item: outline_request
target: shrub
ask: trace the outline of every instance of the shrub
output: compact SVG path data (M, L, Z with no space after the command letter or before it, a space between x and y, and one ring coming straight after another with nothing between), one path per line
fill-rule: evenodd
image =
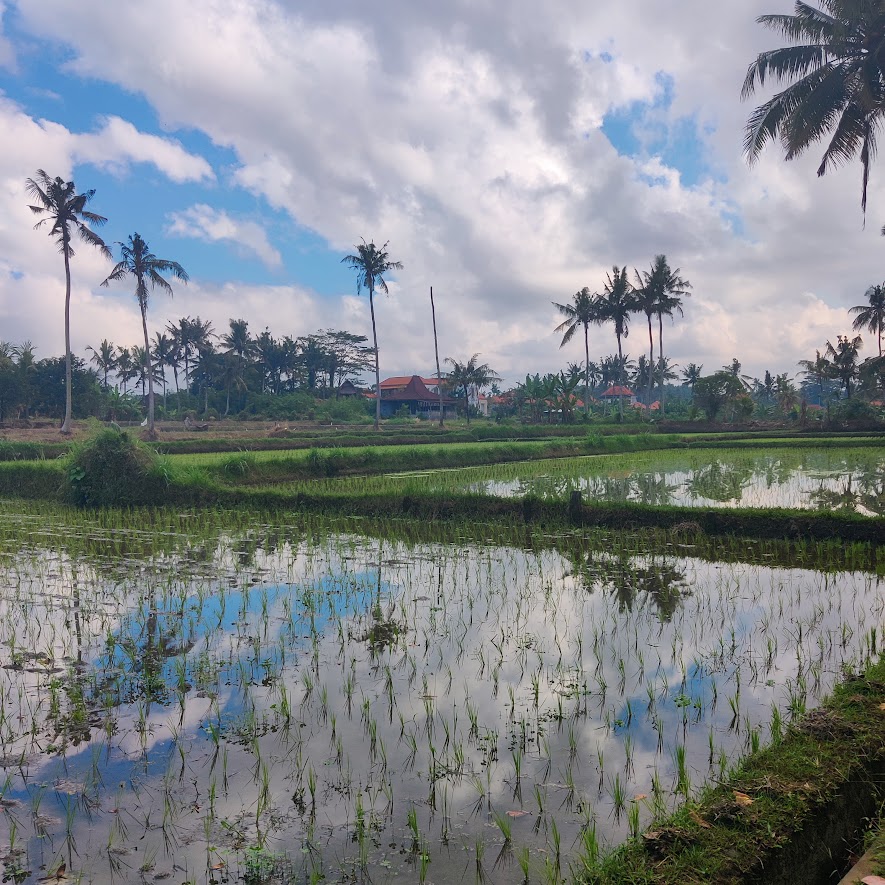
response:
M68 460L67 480L71 498L79 506L121 506L159 503L167 480L159 457L155 451L122 431L113 428L103 430L74 449Z

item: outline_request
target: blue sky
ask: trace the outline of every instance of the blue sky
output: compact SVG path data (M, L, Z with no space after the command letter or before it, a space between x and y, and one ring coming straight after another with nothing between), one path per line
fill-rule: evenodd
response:
M308 0L295 9L274 0L155 0L149 5L122 2L111 17L101 0L0 0L0 132L7 133L0 166L6 222L0 230L0 338L35 341L40 355L59 352L63 344L57 310L61 270L47 245L28 226L23 181L41 167L53 174L67 166L80 188L95 188L94 210L110 218L102 233L112 243L139 231L158 254L181 262L192 282L152 308L156 325L182 315L200 315L224 330L230 317L246 317L253 331L297 336L330 326L370 335L368 306L340 258L362 237L390 243L390 255L404 264L376 306L383 374L427 373L433 365L427 290L434 285L442 356L464 360L476 351L509 381L580 359L580 347L559 351L554 306L585 285L598 292L613 264L644 269L662 252L695 286L684 316L665 333L670 358L717 367L738 356L750 372L789 371L848 326L846 311L880 275L881 249L876 211L885 194L875 173L866 230L858 209L856 168L816 179L816 155L786 164L773 149L751 170L741 155L742 128L751 107L738 98L748 61L773 42L754 17L790 4L751 0L717 5L691 0L672 10L647 0L602 9L561 0L539 15L526 16L520 0L499 4L493 23L480 5L428 9L399 0L371 9L353 0L332 7ZM106 336L118 344L138 340L137 314L128 300L97 286L110 267L82 249L76 260L72 334L78 351ZM614 335L606 328L593 330L591 356L614 352Z

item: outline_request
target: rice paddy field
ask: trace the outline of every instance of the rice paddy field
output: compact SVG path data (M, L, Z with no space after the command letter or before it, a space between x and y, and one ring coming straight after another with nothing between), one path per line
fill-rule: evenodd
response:
M403 473L385 480L395 480L415 490L466 492L505 497L536 496L545 499L567 499L572 492L580 491L588 502L598 501L703 507L780 508L853 512L870 516L885 516L885 450L880 447L810 448L785 448L767 449L763 447L684 451L648 452L544 460L464 469Z
M260 883L373 882L567 882L606 852L724 774L743 754L778 739L790 721L819 700L843 675L878 656L885 613L882 565L871 545L755 542L685 533L577 531L546 536L523 525L457 527L164 509L93 512L9 501L0 506L0 867L5 881ZM669 477L697 467L677 453L658 470ZM840 455L853 477L866 469L848 449ZM532 482L504 473L467 482ZM805 470L837 469L808 452ZM589 482L565 471L561 482Z

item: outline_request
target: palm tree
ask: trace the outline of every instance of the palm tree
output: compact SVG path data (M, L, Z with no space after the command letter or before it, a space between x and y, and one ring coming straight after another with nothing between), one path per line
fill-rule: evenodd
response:
M469 406L469 390L472 386L478 391L495 381L501 380L499 375L492 370L488 364L478 364L479 353L475 353L466 363L461 363L451 358L446 358L445 362L450 364L453 368L447 374L447 378L450 384L456 388L460 387L464 392L466 416L468 425L470 419Z
M626 266L620 269L616 265L608 276L602 293L596 300L598 322L610 322L614 324L618 347L619 373L619 387L624 388L624 361L622 349L622 340L628 336L630 315L635 309L633 289L628 279ZM623 396L619 396L619 414L623 422Z
M164 333L155 332L152 354L158 368L163 390L164 412L167 412L167 381L165 373L165 368L171 368L175 377L177 386L178 355L174 340Z
M596 303L596 298L586 286L573 296L572 303L563 305L553 301L553 304L565 319L554 331L558 333L564 333L560 345L560 349L569 342L578 328L583 327L585 342L585 357L584 388L585 414L589 415L589 380L590 368L588 334L589 325L597 320Z
M636 277L640 285L637 290L638 302L637 311L645 312L648 319L650 348L650 362L654 362L652 344L651 317L657 315L658 321L659 364L663 359L662 334L664 316L672 317L677 310L683 316L682 298L690 296L691 283L681 277L679 268L671 269L665 255L659 254L655 258L650 271ZM663 417L665 406L665 380L659 376L661 390L660 394L661 412ZM649 388L649 400L652 392Z
M683 385L690 386L693 397L694 390L694 386L702 374L703 364L698 364L690 363L683 369L681 377Z
M831 358L832 370L833 374L840 379L846 390L846 398L851 399L851 382L856 377L858 369L858 352L862 344L862 339L859 335L852 339L847 336L838 335L835 347L829 340L826 344L826 355Z
M118 282L131 275L135 282L135 296L139 306L141 315L144 341L144 373L147 379L148 389L148 401L147 432L149 437L155 437L154 416L154 389L153 384L154 374L151 364L150 342L147 327L146 316L150 289L158 288L172 296L173 292L172 287L162 274L170 273L185 284L189 278L185 270L178 262L159 258L150 252L148 245L137 232L130 236L127 243L117 243L120 247L121 259L101 285L107 287L111 281Z
M116 358L116 370L123 387L123 394L126 395L128 382L138 375L137 369L135 369L131 350L126 347L118 347Z
M98 349L88 345L87 350L93 351L90 359L103 373L103 386L107 391L108 385L108 374L116 368L117 362L114 345L106 339L103 339Z
M746 126L744 150L751 163L756 160L767 143L779 137L788 161L800 155L814 142L830 137L817 172L819 176L859 153L862 166L862 208L865 213L870 168L876 149L876 133L885 109L885 8L878 0L820 0L820 9L797 0L794 15L763 15L756 21L778 32L792 45L761 53L748 69L741 94L745 99L769 78L793 83L753 111Z
M885 329L885 285L873 285L868 288L865 295L869 304L856 306L849 309L849 314L856 314L852 327L854 331L861 331L865 329L878 336L878 356L882 357L882 336Z
M35 226L36 230L47 222L51 222L49 235L57 244L64 260L66 286L65 303L65 382L66 388L65 415L61 430L63 434L71 434L72 410L72 358L70 342L70 309L71 283L70 260L75 254L71 244L74 231L86 243L99 249L103 255L112 260L112 255L104 242L88 225L102 226L108 219L85 209L95 192L91 190L78 194L72 181L65 182L60 176L53 179L43 170L38 169L35 179L26 179L26 191L36 204L28 206L34 214L44 216Z
M633 288L634 294L634 312L639 313L644 313L647 320L649 347L649 355L646 364L640 356L639 364L645 371L642 376L647 388L645 402L648 407L651 403L652 388L654 381L654 374L651 368L654 363L654 355L652 319L656 314L663 292L653 266L651 272L640 273L634 269L636 283ZM640 380L637 386L643 386Z
M808 379L814 379L818 386L819 395L818 398L818 405L823 405L824 395L824 380L830 377L832 364L817 350L815 360L802 360L798 362L802 369L802 374Z
M373 241L367 244L364 240L355 247L358 253L345 256L341 261L357 271L357 294L364 288L368 289L370 301L370 309L375 357L376 397L376 413L374 425L376 430L380 429L381 401L379 359L374 303L374 292L377 285L387 295L388 287L383 274L403 268L401 262L390 260L387 250L388 242L377 248Z

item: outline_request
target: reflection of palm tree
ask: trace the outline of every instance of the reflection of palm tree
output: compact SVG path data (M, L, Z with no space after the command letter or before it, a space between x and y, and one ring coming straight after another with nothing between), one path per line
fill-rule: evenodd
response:
M694 471L685 484L686 491L694 498L704 498L724 503L739 500L753 473L752 468L742 464L727 464L717 460Z
M599 588L613 596L621 612L632 611L637 602L651 602L656 608L661 621L669 623L684 598L690 595L685 574L665 559L659 563L652 560L646 565L637 565L631 557L624 555L612 557L596 557L592 554L577 553L572 560L572 574L580 580L589 591Z

